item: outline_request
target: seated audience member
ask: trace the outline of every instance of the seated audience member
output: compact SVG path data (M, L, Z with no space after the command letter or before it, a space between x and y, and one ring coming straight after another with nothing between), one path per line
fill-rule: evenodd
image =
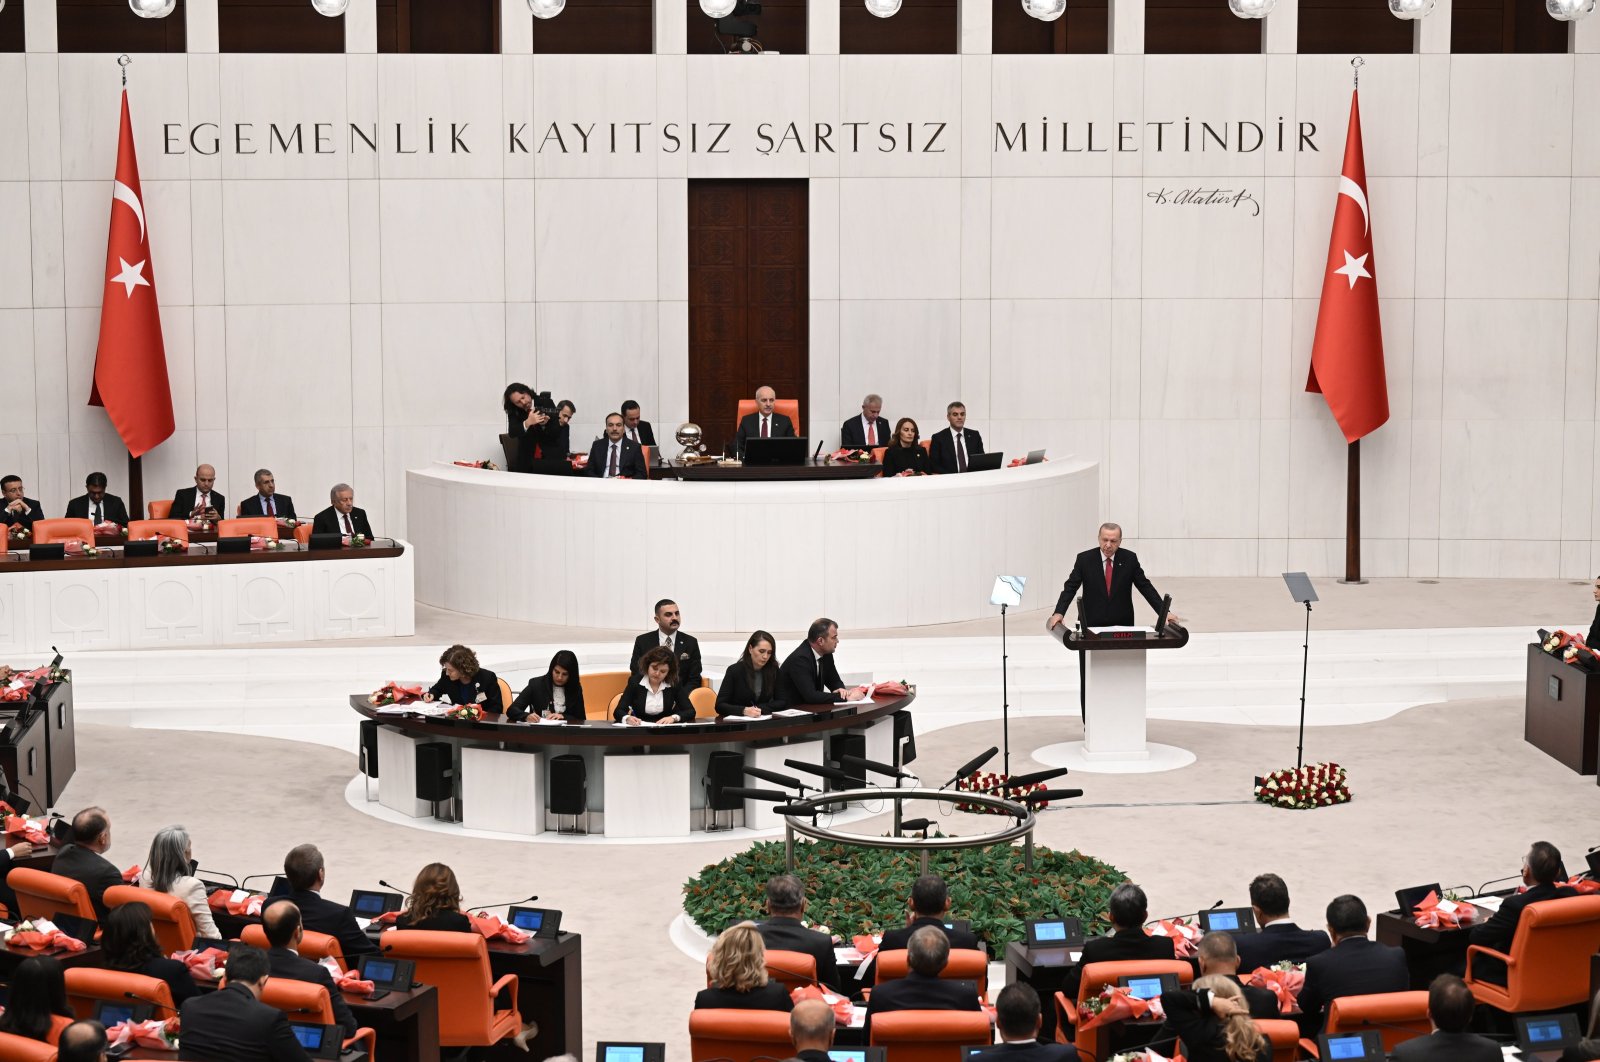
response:
M72 820L71 841L59 851L51 868L52 873L80 881L86 887L98 921L104 921L107 911L104 899L106 889L123 883L121 873L103 854L110 847L111 837L109 817L103 808L89 807L80 811Z
M1196 952L1199 973L1204 976L1222 976L1240 985L1250 1018L1278 1019L1281 1015L1277 996L1270 990L1246 984L1238 976L1240 965L1234 935L1224 931L1213 931L1205 934L1197 945Z
M1161 1000L1166 1017L1166 1028L1175 1032L1182 1042L1184 1058L1190 1062L1272 1062L1270 1042L1260 1034L1249 1014L1239 986L1234 980L1218 975L1208 975L1197 979L1191 989L1180 989L1162 993ZM1159 1051L1177 1053L1172 1045L1157 1044Z
M639 445L623 435L623 423L620 413L611 413L606 416L604 437L593 442L585 470L590 477L607 479L622 478L647 479L647 472Z
M1600 1059L1600 992L1596 992L1591 1001L1588 1022L1584 1037L1577 1045L1565 1049L1558 1062L1593 1062Z
M151 911L146 903L134 901L112 909L106 917L101 940L105 966L109 969L127 971L162 980L168 984L175 1005L180 1006L184 1000L196 994L198 989L187 967L183 962L166 957L154 933ZM156 1015L162 1019L171 1015Z
M960 401L954 401L947 406L948 427L933 434L930 443L930 459L934 472L947 474L967 471L970 459L985 453L981 436L977 431L965 428L966 408Z
M330 489L330 506L313 516L312 534L340 534L347 538L358 534L366 536L369 540L375 537L365 511L355 506L353 487L340 482Z
M553 655L546 673L531 679L507 710L507 718L513 722L520 722L531 714L542 719L564 718L568 723L582 723L587 719L577 657L571 650L560 650Z
M70 500L65 511L65 518L88 519L96 525L109 521L125 528L129 522L126 508L122 499L107 492L108 477L102 472L92 472L86 477L85 484L86 493Z
M719 716L762 716L787 706L779 697L780 675L775 656L775 641L772 635L762 629L751 635L739 660L729 666L718 689L716 710Z
M362 953L378 951L378 946L362 931L349 907L324 899L320 894L326 879L325 861L316 845L304 844L293 848L284 859L284 873L290 892L267 898L266 910L276 902L289 901L298 906L305 929L330 935L338 939L344 956L348 959Z
M15 912L19 910L19 904L14 892L5 882L5 877L16 863L31 856L34 850L33 844L22 840L0 851L0 903L4 904L8 912ZM0 666L0 685L7 684L11 681L10 668Z
M226 987L190 999L181 1007L179 1059L201 1062L309 1062L309 1057L296 1039L284 1012L260 1002L259 997L269 977L270 964L267 954L260 949L236 943L229 948Z
M844 422L841 427L841 447L851 449L869 449L890 444L891 440L888 421L880 415L882 407L882 397L876 394L868 394L862 401L861 414Z
M270 977L305 982L322 986L328 992L335 1020L340 1026L346 1038L354 1035L358 1027L357 1020L334 982L330 971L320 963L303 957L297 952L305 934L299 907L292 902L279 902L265 909L262 916L263 929L269 945L267 952Z
M907 946L908 973L905 977L877 985L870 996L865 1025L869 1039L873 1015L900 1010L937 1010L976 1011L981 1009L974 980L943 980L939 975L947 964L950 946L942 927L923 926L913 932Z
M206 887L192 872L192 847L190 837L182 825L162 828L153 838L145 866L141 871L138 882L140 886L182 898L190 911L197 936L209 939L219 939L222 935L215 924L207 899Z
M96 1020L74 1021L61 1032L58 1043L57 1062L106 1062L108 1041L105 1027Z
M275 476L269 469L261 468L254 473L254 481L257 492L244 500L240 506L239 513L240 517L270 517L278 519L296 519L293 502L291 496L275 493Z
M641 671L625 688L613 713L614 720L632 725L645 721L659 723L675 723L694 718L696 713L686 690L676 683L677 662L670 650L659 647L647 651L640 660Z
M1327 927L1333 946L1307 960L1304 984L1298 999L1302 1012L1299 1021L1306 1036L1315 1036L1323 1026L1327 1005L1342 996L1402 991L1409 988L1409 974L1402 950L1367 939L1371 921L1360 898L1347 894L1335 898L1327 907Z
M1077 999L1081 969L1095 962L1132 960L1171 960L1175 958L1174 943L1169 937L1147 935L1142 928L1149 914L1146 895L1141 887L1131 882L1124 882L1114 889L1108 901L1108 919L1113 930L1110 934L1085 941L1079 966L1069 969L1064 979L1064 987L1069 999Z
M996 1026L1002 1043L982 1052L980 1057L985 1062L1076 1062L1080 1057L1076 1048L1067 1044L1039 1042L1039 1034L1043 1024L1040 1000L1032 986L1025 982L1018 981L1003 987L996 1000Z
M1560 851L1549 842L1539 841L1531 846L1522 863L1522 879L1527 891L1506 896L1498 909L1489 920L1470 929L1470 943L1508 954L1522 913L1530 904L1575 896L1575 890L1559 883L1564 879ZM1474 978L1502 985L1506 983L1506 968L1502 961L1491 956L1479 954L1473 956L1471 969Z
M844 686L834 660L834 653L839 642L838 625L831 619L824 617L813 621L808 629L806 642L796 647L784 660L780 669L779 698L792 707L819 706L811 710L829 709L834 703L848 699L848 694L860 692L860 688L849 689Z
M67 1000L63 967L56 959L48 956L34 956L21 961L11 973L9 997L0 1018L0 1031L55 1045L62 1030L75 1019Z
M820 999L807 999L793 1005L790 1021L790 1032L796 1058L803 1062L833 1062L828 1052L833 1043L837 1022L836 1017L831 1007Z
M1396 1062L1501 1062L1502 1048L1494 1040L1468 1032L1475 1006L1475 1000L1471 990L1461 978L1451 974L1441 974L1429 985L1428 1012L1434 1031L1429 1035L1402 1042L1395 1047L1391 1056Z
M656 646L669 650L677 662L678 684L691 691L702 686L703 669L701 653L697 639L681 630L681 608L672 599L662 599L655 604L654 611L655 628L639 635L635 641L630 661L630 672L636 676L640 673L640 662L645 653Z
M208 464L200 464L196 469L194 476L194 486L181 488L176 492L170 513L172 519L217 521L226 511L224 495L213 489L216 476L214 467Z
M1286 884L1277 874L1266 873L1257 876L1249 885L1251 906L1259 932L1252 934L1241 934L1235 938L1239 959L1239 968L1247 975L1257 969L1285 961L1301 962L1331 946L1325 930L1301 930L1290 917L1290 898Z
M571 455L570 425L576 411L575 403L568 399L564 399L556 404L556 421L546 429L544 441L540 445L542 454L550 458L565 460Z
M755 392L756 411L746 415L740 421L735 434L735 443L738 454L743 454L745 441L752 438L765 438L796 437L795 425L787 415L775 411L776 393L771 387L762 386Z
M416 877L405 909L400 913L396 925L403 929L473 932L472 923L462 909L462 900L457 880L451 868L443 863L431 863L420 870Z
M502 714L504 706L497 676L486 668L481 667L473 650L457 643L448 648L440 657L442 671L439 680L424 693L423 700L429 702L448 696L453 704L460 706L477 704L486 714L497 715Z
M807 902L803 884L795 875L784 874L770 878L766 887L766 918L755 926L768 951L783 950L812 955L815 960L818 980L836 992L841 989L831 936L805 927L802 922Z
M526 384L514 382L506 386L503 396L503 408L507 416L507 433L515 442L510 471L521 472L530 471L534 460L547 456L543 451L552 417L546 412L550 395L544 393L545 403L537 403L535 392Z
M13 474L0 478L0 517L9 528L19 526L31 529L35 521L45 518L41 504L37 500L26 497L24 485L21 477Z
M782 983L769 977L764 943L753 922L747 921L724 930L715 941L707 961L707 971L710 987L697 992L694 1009L728 1008L789 1011L794 1007L789 993Z
M651 424L641 419L642 413L639 403L635 400L625 400L619 410L624 422L624 435L640 446L656 446L656 441Z
M893 439L886 447L882 463L882 476L886 478L906 473L925 476L933 471L928 453L920 445L920 431L915 421L908 417L899 419L896 425Z
M880 950L887 951L905 949L911 935L921 926L933 926L945 934L952 949L978 949L981 945L971 930L946 927L950 910L949 892L943 877L932 873L921 875L914 881L908 903L908 922L905 926L887 930L882 935Z

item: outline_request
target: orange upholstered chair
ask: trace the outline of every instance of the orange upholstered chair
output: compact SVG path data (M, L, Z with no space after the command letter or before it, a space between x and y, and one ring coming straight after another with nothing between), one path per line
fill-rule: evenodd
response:
M1589 957L1600 950L1600 895L1587 895L1538 902L1525 907L1519 920L1508 955L1476 944L1467 948L1466 979L1477 1001L1509 1013L1552 1010L1577 1004L1589 998ZM1498 957L1507 965L1507 984L1502 986L1473 978L1474 958L1480 954Z
M301 942L296 949L303 958L319 962L324 958L332 957L342 971L349 969L342 952L342 947L335 936L305 929ZM252 923L243 927L239 938L242 943L265 950L270 946L261 924Z
M5 880L16 894L23 918L52 918L57 912L70 914L96 921L98 917L85 886L77 880L30 868L20 867L10 871Z
M631 675L626 671L600 672L581 675L581 681L586 709L586 717L590 719L602 719L609 718L611 709L608 705L623 692Z
M702 686L690 691L689 698L691 704L695 710L697 717L709 717L716 714L716 692L708 686Z
M129 521L128 530L128 540L133 541L152 539L162 535L177 539L187 544L190 540L187 523L183 520L163 519Z
M1297 1023L1291 1020L1269 1019L1253 1019L1259 1033L1268 1039L1271 1046L1273 1062L1296 1062L1300 1031Z
M994 1037L987 1014L981 1011L904 1010L874 1015L871 1022L870 1045L886 1047L890 1062L961 1062L963 1046L990 1044Z
M277 521L270 517L251 517L218 520L217 533L219 537L250 535L276 540L279 536Z
M0 1033L0 1058L10 1062L56 1062L58 1055L56 1045L9 1033Z
M983 950L969 949L951 949L947 964L940 974L940 979L976 981L978 996L987 998L988 956ZM888 981L904 978L908 970L908 951L903 949L878 952L875 961L876 983L881 984Z
M294 539L302 546L308 546L313 532L313 525L309 522L299 522L294 529Z
M143 902L150 908L154 933L165 955L192 948L196 933L192 913L182 899L164 892L128 885L108 887L103 897L107 908L115 908L131 902Z
M391 930L384 934L385 952L391 957L415 962L415 980L438 987L439 1043L446 1047L490 1046L519 1032L523 1024L518 1008L518 978L510 973L494 981L490 967L486 941L480 934L445 931ZM509 989L509 1009L496 1010L497 995Z
M690 1011L689 1030L691 1045L691 1062L708 1062L723 1058L732 1062L752 1062L759 1058L775 1059L793 1055L788 1012L747 1009L724 1009L710 1008Z
M1433 1028L1427 1012L1428 991L1418 990L1388 993L1346 996L1335 999L1328 1006L1325 1030L1328 1034L1374 1031L1380 1034L1385 1052L1392 1052L1399 1043L1429 1034ZM1307 1038L1300 1042L1301 1050L1311 1058L1318 1058L1317 1044Z
M774 404L774 412L788 417L793 425L797 435L805 435L806 431L801 422L798 400L778 398ZM735 426L747 415L757 412L757 406L754 398L740 400L738 404Z
M291 1022L306 1022L327 1025L338 1025L327 989L321 985L287 978L268 978L260 997L260 1002L283 1011ZM346 1051L359 1044L365 1044L369 1059L375 1058L376 1034L372 1028L359 1027L354 1035L341 1041Z
M651 472L654 447L649 445L641 445L642 458L645 468L645 478L648 479L652 478Z
M171 518L172 500L168 500L152 501L147 504L147 517L152 520L159 520Z
M502 709L508 709L515 698L508 681L504 678L497 678L497 681L501 696Z
M1102 1026L1080 1033L1075 1041L1068 1041L1064 1032L1069 1025L1075 1028L1078 1022L1078 1004L1095 996L1107 985L1115 985L1120 978L1169 974L1176 975L1181 985L1192 983L1195 969L1187 962L1179 960L1138 960L1093 963L1083 967L1077 1001L1069 1001L1061 991L1055 993L1057 1023L1056 1036L1059 1042L1073 1042L1081 1050L1098 1059L1108 1057L1110 1044L1109 1027Z
M61 543L79 541L90 544L94 542L94 531L92 522L87 519L71 519L62 518L37 520L32 524L32 536L34 544Z
M815 957L809 954L784 950L770 949L765 952L767 973L770 979L778 981L789 991L815 983L818 979Z
M123 1004L136 1000L158 1004L166 1010L157 1010L153 1017L165 1019L177 1013L169 984L160 979L132 972L77 966L64 971L69 1005L79 1020L93 1020L97 1002L105 1001ZM0 1052L0 1058L8 1057Z

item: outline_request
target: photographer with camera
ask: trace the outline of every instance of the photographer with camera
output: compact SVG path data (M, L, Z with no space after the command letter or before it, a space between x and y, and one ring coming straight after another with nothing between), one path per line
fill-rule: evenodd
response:
M558 417L556 405L549 392L535 392L526 384L515 381L506 387L503 396L503 406L508 418L507 433L517 441L515 456L510 472L532 472L535 459L551 457L565 458L566 454L564 445L558 451L552 444L558 441L553 437Z

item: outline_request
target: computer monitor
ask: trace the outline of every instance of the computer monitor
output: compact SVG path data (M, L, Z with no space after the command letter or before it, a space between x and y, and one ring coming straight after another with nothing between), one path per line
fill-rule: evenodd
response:
M745 439L743 464L750 466L795 466L805 464L810 455L809 441L806 437L762 438Z
M291 1031L302 1049L312 1058L335 1060L340 1059L342 1052L342 1030L339 1026L297 1022L290 1022Z
M1257 930L1251 909L1247 908L1222 908L1199 912L1198 919L1203 932L1222 931L1234 934L1253 933Z
M1322 1034L1318 1037L1320 1049L1320 1058L1325 1062L1383 1062L1386 1057L1380 1034L1377 1030L1366 1030L1359 1032Z
M95 1009L95 1019L108 1029L125 1022L138 1023L149 1019L154 1011L152 1006L131 1001L102 1001L97 1002Z
M1430 892L1439 895L1441 887L1439 882L1399 890L1395 893L1397 908L1401 914L1411 913L1427 896Z
M1003 452L997 451L991 451L971 457L968 463L967 472L986 471L997 470L1002 467L1004 456Z

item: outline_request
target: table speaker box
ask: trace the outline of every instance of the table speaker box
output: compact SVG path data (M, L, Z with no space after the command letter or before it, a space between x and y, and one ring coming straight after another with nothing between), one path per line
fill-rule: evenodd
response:
M586 764L582 755L566 754L553 757L549 763L549 791L547 812L558 815L581 815L587 811L587 793Z
M725 792L728 787L744 787L743 770L744 758L742 753L724 750L710 753L704 780L707 792L707 804L712 811L728 811L741 810L744 805L742 797L730 796Z
M360 744L361 762L360 767L364 775L369 778L379 778L379 763L377 739L378 724L376 720L365 719L360 721Z
M827 740L827 754L828 765L839 769L852 776L852 781L849 785L832 779L827 780L826 789L830 791L851 788L864 788L866 784L865 773L856 768L844 767L839 758L845 755L861 758L866 758L866 740L863 734L842 733L829 736Z
M422 801L439 802L451 799L453 795L453 747L447 742L423 742L415 745L416 763L416 798Z

